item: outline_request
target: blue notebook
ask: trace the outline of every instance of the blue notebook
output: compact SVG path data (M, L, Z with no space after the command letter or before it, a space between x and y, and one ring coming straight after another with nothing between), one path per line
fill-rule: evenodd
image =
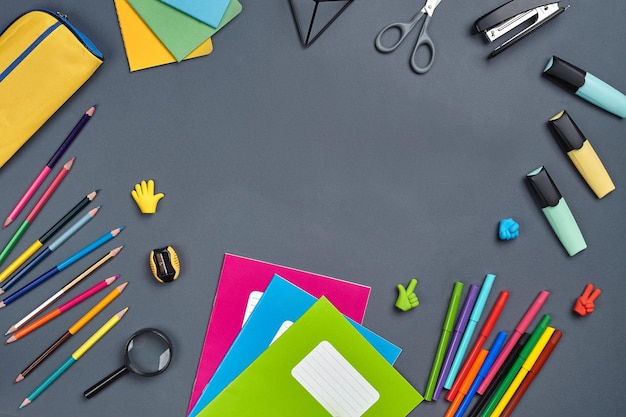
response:
M198 20L211 26L217 28L225 12L230 0L161 0L162 2L179 10Z
M316 298L275 274L270 283L244 324L242 329L193 408L188 417L194 417L259 356L263 353L268 346L285 331L316 302ZM347 319L389 363L393 364L401 353L401 349L352 320Z

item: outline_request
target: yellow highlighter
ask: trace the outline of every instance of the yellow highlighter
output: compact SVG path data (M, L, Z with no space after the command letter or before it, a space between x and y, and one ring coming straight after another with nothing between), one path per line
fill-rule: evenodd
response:
M583 134L565 110L550 118L549 122L557 139L579 172L598 198L602 198L615 189L614 185L602 162L599 158L591 144Z
M519 387L526 376L532 368L541 353L554 333L555 328L551 327L547 327L543 333L527 358L495 408L490 417L499 417Z

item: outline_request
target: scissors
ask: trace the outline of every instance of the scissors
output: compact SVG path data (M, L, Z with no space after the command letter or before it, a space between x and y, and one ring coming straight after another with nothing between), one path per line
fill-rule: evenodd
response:
M390 24L383 28L378 34L375 40L375 46L380 52L387 53L391 52L397 49L402 42L422 18L425 18L421 29L413 52L410 61L411 68L418 74L422 74L429 71L434 61L435 53L435 47L427 31L428 25L434 11L442 0L427 0L423 8L408 22L398 22ZM387 46L383 45L382 38L389 30L398 30L400 33L400 37L393 45ZM420 66L417 62L418 49L423 46L430 52L430 57L425 66Z

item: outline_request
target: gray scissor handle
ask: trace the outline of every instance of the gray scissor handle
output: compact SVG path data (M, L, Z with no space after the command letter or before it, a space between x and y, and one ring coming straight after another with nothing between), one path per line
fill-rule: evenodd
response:
M427 30L431 17L432 16L426 15L426 16L413 52L411 56L410 63L411 67L416 73L421 74L428 72L433 64L435 56L435 47L429 35ZM430 56L426 65L420 67L417 62L417 58L420 48L427 49Z
M425 14L424 12L420 10L416 14L409 22L400 22L392 23L384 27L377 35L375 41L375 46L380 52L387 53L394 51L402 42ZM397 30L401 33L399 39L391 45L387 46L383 44L382 39L386 32L396 30Z

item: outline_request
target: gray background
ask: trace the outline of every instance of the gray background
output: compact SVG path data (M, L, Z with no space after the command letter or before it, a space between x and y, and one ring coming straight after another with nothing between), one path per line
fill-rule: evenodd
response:
M97 102L97 112L64 159L78 157L72 171L16 248L13 257L34 241L84 195L97 187L102 190L95 203L102 206L99 216L36 269L43 272L110 229L128 226L116 239L0 313L0 328L5 329L113 247L124 243L124 250L89 282L118 273L130 283L127 291L32 375L13 386L16 374L92 305L80 306L22 340L0 348L0 416L184 416L196 369L224 254L228 252L358 282L373 287L364 324L404 349L395 367L423 393L454 280L481 284L486 272L498 275L483 318L502 289L512 294L495 329L511 332L540 289L552 292L543 310L565 337L515 413L519 415L618 416L626 405L621 388L626 375L619 351L626 341L623 306L625 258L623 254L625 164L624 121L577 98L542 77L542 70L552 53L577 65L626 92L623 74L626 2L618 0L599 2L572 1L566 13L492 61L484 58L495 46L470 33L474 20L502 3L498 0L471 2L443 0L430 24L430 33L437 47L436 63L427 75L416 76L407 65L417 34L391 55L377 53L372 42L379 29L391 22L410 18L423 2L357 0L308 50L300 45L287 0L243 1L243 13L214 36L214 51L210 56L129 74L113 1L3 1L0 23L3 27L28 8L43 7L62 11L103 50L106 62L89 81L0 172L2 217L8 213L31 180L86 109ZM119 364L126 337L143 326L159 327L169 333L175 344L174 360L167 373L152 379L127 376L89 402L80 393ZM591 140L618 188L603 200L597 200L560 149L545 124L548 118L565 108ZM524 184L524 175L541 164L547 166L578 221L589 246L586 251L568 258ZM123 321L31 405L18 412L17 406L32 389L110 315L127 305L131 308ZM182 276L172 285L160 285L150 278L146 259L151 248L173 244L182 259ZM138 181L151 178L165 195L154 216L141 215L128 193ZM417 276L420 307L405 314L395 309L396 285ZM603 289L592 316L578 318L571 307L589 281ZM521 236L513 242L500 242L495 235L500 218L513 217L521 224ZM410 416L443 416L447 401L421 404ZM15 230L16 224L0 232L3 245Z

